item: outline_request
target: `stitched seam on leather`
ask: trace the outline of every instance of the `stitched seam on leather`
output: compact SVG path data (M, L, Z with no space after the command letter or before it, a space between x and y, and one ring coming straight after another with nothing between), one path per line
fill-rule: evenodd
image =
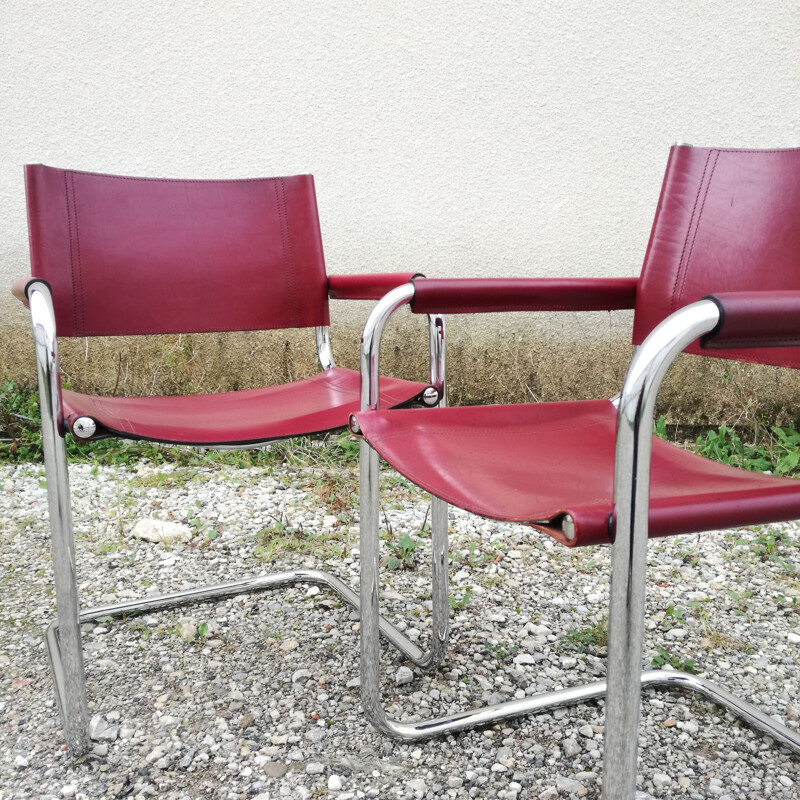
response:
M757 155L762 154L777 154L787 152L800 152L800 148L786 148L764 149L745 149L723 148L718 148L717 151L720 152L741 153Z
M692 242L683 273L678 298L679 301L682 296L686 279L689 273L689 269L694 247L700 226L705 204L719 156L719 152L713 149L714 159L706 186L705 191L692 238Z
M75 226L75 243L77 266L77 276L80 299L80 329L84 331L86 327L85 320L85 309L86 305L83 287L82 272L82 261L79 230L78 213L74 179L74 172L69 172L72 198L72 203Z
M128 176L123 176L104 173L100 173L77 170L72 170L73 173L94 177L118 180L148 182L160 182L176 184L185 183L213 184L216 183L249 183L262 182L269 183L275 181L275 178L248 178L226 179L195 179L173 178L159 178Z
M770 337L765 336L759 337L740 339L731 339L725 340L726 344L747 349L755 348L756 349L760 346L759 343L768 343L786 346L800 346L800 338L796 337L787 338L781 337Z
M299 325L299 309L297 297L297 277L295 268L288 209L286 201L284 178L280 178L281 193L283 205L284 218L288 251L288 266L291 278L290 281L290 292L292 295L292 305L294 312L294 318L295 326Z
M684 258L694 222L698 203L712 151L710 151L707 156L703 172L696 196L686 235L673 285L670 301L670 311L675 312L677 305L677 298L678 284L681 278L684 267Z
M628 309L633 305L626 305L619 308L615 307L609 308L608 304L574 306L576 305L557 305L553 304L539 305L481 305L478 309L474 309L461 303L431 303L429 308L423 300L421 303L416 303L413 309L415 313L436 313L436 310L450 311L452 313L458 313L457 309L466 309L461 313L477 313L481 311L487 312L518 311L605 311Z
M75 335L79 335L75 272L75 265L73 249L72 222L72 217L70 209L69 189L67 178L67 173L65 170L64 175L65 201L66 205L68 228L71 275L73 310L73 328Z
M285 237L285 225L284 221L285 207L282 207L282 202L278 187L278 182L276 179L273 183L273 187L280 231L284 274L286 282L287 294L289 298L292 316L296 315L296 304L292 289L291 273L288 267L287 251Z

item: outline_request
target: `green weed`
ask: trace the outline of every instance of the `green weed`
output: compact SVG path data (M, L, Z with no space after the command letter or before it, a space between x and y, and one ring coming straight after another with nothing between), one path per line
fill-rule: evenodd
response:
M5 380L0 388L0 462L16 462L42 460L42 443L39 425L39 405L35 392L20 387L11 380Z
M661 623L661 628L666 631L684 624L685 620L684 610L671 603L664 612L664 618Z
M493 654L499 662L504 662L513 658L519 651L519 647L516 645L510 645L500 642L502 643L485 643L485 647L489 654Z
M314 554L323 560L325 559L345 556L349 548L345 533L341 531L335 530L318 533L307 531L301 525L297 527L290 526L286 518L278 519L274 517L274 524L255 535L257 545L254 549L254 557L268 563L287 553Z
M672 667L680 671L692 674L696 674L697 671L694 659L681 660L679 657L670 653L668 648L662 647L658 647L656 656L652 658L652 665L657 668L667 665Z
M119 541L114 542L106 543L100 545L97 549L97 554L105 554L115 552L120 549L128 547L125 542Z
M391 554L386 561L387 568L391 570L408 569L414 569L416 565L416 550L418 546L418 540L415 539L406 531L401 538L395 543L390 543Z
M580 651L593 653L598 648L603 648L607 647L608 641L608 617L601 617L594 625L578 630L571 630L567 632L565 644L568 648Z
M754 596L752 590L746 590L741 593L729 589L728 594L733 604L733 610L736 615L744 615L749 610L750 605L747 601Z
M466 537L453 552L453 560L457 563L464 564L471 567L475 567L488 562L495 563L501 561L504 555L504 549L502 544L496 540L493 540L488 543L484 543L470 537ZM462 547L466 543L466 548Z
M472 595L471 589L467 588L460 596L452 595L449 596L449 605L455 610L462 610L470 603Z
M796 546L794 541L788 534L774 529L758 530L756 538L741 537L735 540L735 545L739 547L746 547L754 557L764 562L771 561L788 573L793 573L797 571L794 564L784 558L789 555L788 551Z
M695 451L699 454L714 460L753 471L769 471L778 475L795 475L800 467L800 433L793 428L773 426L760 429L760 436L755 443L745 443L734 428L723 425L716 431L711 430L696 439Z

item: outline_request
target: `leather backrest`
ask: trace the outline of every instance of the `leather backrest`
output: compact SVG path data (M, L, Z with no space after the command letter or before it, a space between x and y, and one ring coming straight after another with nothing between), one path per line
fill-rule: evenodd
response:
M800 291L800 149L774 150L729 150L674 146L671 151L637 293L633 340L636 345L663 319L677 309L712 293L754 291ZM800 347L719 350L702 349L695 343L686 352L800 368Z
M222 181L168 180L124 177L58 169L39 164L25 167L31 254L31 275L48 281L52 291L59 336L115 335L271 329L328 325L327 283L312 176Z

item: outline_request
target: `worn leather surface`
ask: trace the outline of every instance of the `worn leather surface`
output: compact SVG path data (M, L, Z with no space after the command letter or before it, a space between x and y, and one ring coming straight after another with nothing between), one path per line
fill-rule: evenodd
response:
M657 324L676 310L707 295L715 294L725 316L715 339L691 345L689 351L799 367L800 353L794 328L798 317L796 296L800 291L800 150L764 151L715 150L678 146L672 149L640 281L611 295L613 302L636 297L634 343L640 343ZM356 415L364 437L388 462L416 484L458 506L483 516L535 525L569 546L608 542L613 534L613 487L617 413L610 401L601 400L569 403L361 412ZM800 481L745 471L707 460L654 438L651 473L649 535L656 536L772 522L800 517ZM578 282L564 282L538 295L537 281L415 281L414 311L438 312L558 309L558 296L569 309L592 307L592 294L574 296ZM559 525L565 513L574 519L575 537L567 543ZM751 348L764 342L781 347Z
M756 291L723 293L707 297L718 305L721 314L720 321L716 328L702 338L700 342L702 348L796 347L800 347L800 292L765 292Z
M677 146L672 148L638 289L633 340L638 345L655 325L675 310L710 294L755 291L800 291L800 149L774 150L728 150ZM800 349L795 347L740 349L726 343L726 349L701 348L697 343L687 348L689 352L795 367L800 366Z
M141 397L97 397L63 390L62 399L65 420L71 429L75 419L83 414L95 418L106 430L128 438L140 438L163 442L201 445L242 444L313 433L346 426L350 414L360 406L360 375L355 371L336 367L301 381L258 389L208 395ZM426 385L385 377L381 382L381 402L389 406L400 404L418 395Z
M637 279L617 278L599 279L479 278L460 279L414 279L415 294L410 306L415 313L479 313L513 311L573 311L606 310L633 308L636 297Z
M364 437L393 467L419 486L457 506L486 517L532 524L565 544L575 546L610 542L609 522L613 509L613 483L617 413L608 400L559 403L362 412L356 415ZM800 481L741 470L702 458L654 437L649 532L650 537L764 523L800 517ZM558 526L559 518L567 512L575 520L575 539L567 543ZM533 523L552 519L555 525Z
M328 325L327 285L313 181L310 175L281 178L221 181L166 180L112 176L29 165L25 170L33 277L44 278L51 286L59 336L74 336L269 329Z
M333 299L374 300L378 300L390 290L409 281L421 273L406 272L406 273L369 274L349 275L328 275L328 296Z

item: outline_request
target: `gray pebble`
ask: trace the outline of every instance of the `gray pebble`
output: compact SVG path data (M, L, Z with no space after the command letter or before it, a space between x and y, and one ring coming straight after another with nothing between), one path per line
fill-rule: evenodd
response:
M398 685L404 685L412 683L414 678L413 670L405 666L401 666L397 671L395 677L395 683Z
M326 588L307 595L307 586L223 598L208 604L83 625L91 712L92 786L59 748L58 718L40 635L13 620L44 626L54 615L45 506L31 494L41 480L34 467L0 466L0 503L9 583L0 612L3 676L38 676L22 688L0 692L0 712L8 734L7 774L10 796L51 798L72 795L193 800L201 797L310 798L321 791L346 800L368 797L404 800L443 795L511 800L596 795L603 776L603 703L588 702L425 743L393 742L374 732L364 718L358 691L358 616ZM280 521L318 536L327 512L308 488L316 483L304 470L212 468L195 478L172 465L102 466L75 463L70 467L76 519L76 556L84 608L274 570L329 567L356 588L358 584L357 532L348 523L328 529L340 549L328 560L321 538L310 553L286 552L269 563L256 555L259 533ZM566 633L592 631L608 610L608 550L567 551L524 527L481 520L450 509L453 586L472 589L470 604L453 612L454 634L443 669L413 671L384 641L382 648L383 703L398 720L428 719L605 676L605 647L576 647ZM796 657L800 627L787 589L795 578L774 561L756 558L747 544L731 549L732 538L755 540L756 531L653 540L650 545L645 665L667 641L676 658L694 658L711 679L762 704L767 713L795 724L800 716L800 670ZM731 724L723 711L678 693L643 692L639 773L657 798L681 791L686 798L792 797L800 780L800 763L744 724ZM426 647L430 635L428 573L430 538L422 536L415 569L381 571L386 616ZM170 514L183 525L190 508L220 536L166 547L129 538L119 547L118 519L128 530L139 517ZM385 504L392 530L418 534L429 508L425 495L403 487L402 496ZM471 540L481 552L507 554L499 561L462 562ZM671 604L681 627L664 632L664 611ZM696 563L683 556L700 541L703 557ZM196 626L193 639L180 638L181 625ZM710 629L719 635L719 648L704 641ZM792 542L800 542L794 526L783 527ZM180 478L169 487L158 474Z

